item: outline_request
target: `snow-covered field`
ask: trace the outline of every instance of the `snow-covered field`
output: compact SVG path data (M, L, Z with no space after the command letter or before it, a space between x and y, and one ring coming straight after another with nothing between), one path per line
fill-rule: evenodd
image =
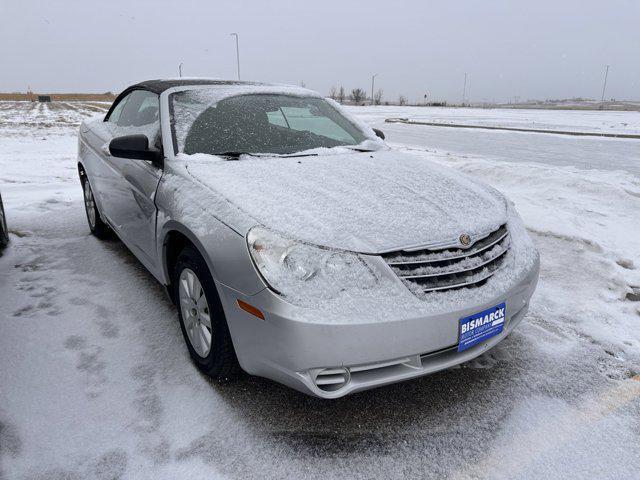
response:
M448 129L452 148L444 148L433 128L380 123L387 114L373 109L351 110L386 131L390 143L420 157L429 158L495 186L514 200L542 256L541 279L527 318L506 341L476 360L446 372L328 402L311 398L265 380L247 377L229 385L218 385L201 376L189 360L174 310L159 286L119 241L100 242L88 233L75 166L77 125L80 119L106 107L92 103L37 105L0 101L0 184L11 232L11 246L0 259L0 479L119 478L413 478L500 479L561 478L636 479L640 470L640 305L632 287L640 285L640 177L636 163L640 143L608 139L597 148L580 137L567 143L547 140L545 153L516 159L505 151L531 152L534 135L505 132L490 138L495 151L478 147L471 131ZM602 124L621 128L610 112L574 112L561 121L577 129ZM412 116L411 109L395 107L388 116ZM518 111L499 111L515 123ZM600 164L608 151L610 163Z

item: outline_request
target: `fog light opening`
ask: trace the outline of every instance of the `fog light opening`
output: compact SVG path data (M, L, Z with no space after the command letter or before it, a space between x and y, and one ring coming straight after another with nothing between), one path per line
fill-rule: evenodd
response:
M316 386L321 390L327 392L335 392L345 387L350 381L350 373L348 369L343 367L337 368L329 368L321 370L317 373L315 380Z

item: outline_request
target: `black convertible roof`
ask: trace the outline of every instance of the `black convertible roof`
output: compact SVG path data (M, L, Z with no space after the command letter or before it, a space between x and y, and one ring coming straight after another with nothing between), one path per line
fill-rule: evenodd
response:
M159 95L166 90L173 87L186 86L202 86L206 85L217 86L231 86L235 85L242 86L270 86L275 84L248 81L216 79L196 78L179 78L175 79L159 79L143 81L130 86L120 93L116 98L105 116L104 121L107 121L116 105L122 98L132 91L137 89L141 89L153 92Z
M217 85L221 86L240 85L270 85L264 83L256 82L233 80L209 79L196 79L181 78L177 79L165 79L147 80L131 86L127 90L139 88L151 91L159 94L170 88L180 86L186 86Z

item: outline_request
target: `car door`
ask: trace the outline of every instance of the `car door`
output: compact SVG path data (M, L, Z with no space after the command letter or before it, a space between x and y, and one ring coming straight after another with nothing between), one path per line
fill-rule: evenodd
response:
M157 267L155 236L156 216L155 193L162 174L162 168L149 161L115 157L111 156L107 148L101 148L101 154L110 171L105 180L105 188L109 192L105 197L106 206L104 214L112 227L133 252L150 270L155 271ZM157 94L144 90L134 90L129 94L117 120L108 124L106 129L108 136L105 140L105 146L114 138L125 135L142 134L148 136L150 148L161 149L161 143L159 113L159 98Z
M83 125L85 129L81 130L82 144L86 144L89 148L84 149L83 158L83 163L88 175L92 190L100 212L104 220L111 224L111 206L113 202L113 190L117 174L112 164L108 150L109 141L113 138L115 126L130 95L126 95L118 99L103 122L91 122Z

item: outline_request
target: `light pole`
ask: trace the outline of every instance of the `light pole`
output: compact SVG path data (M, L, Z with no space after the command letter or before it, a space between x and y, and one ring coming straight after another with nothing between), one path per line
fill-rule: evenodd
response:
M237 67L237 72L238 80L240 80L240 69L239 50L239 41L238 34L236 33L231 33L230 36L235 36L236 46Z
M379 74L375 74L373 75L372 76L371 93L371 103L373 106L374 102L374 85L375 77Z
M182 77L182 67L183 63L181 62L179 65L179 77Z
M602 104L604 101L605 93L606 89L606 85L607 81L608 73L610 65L606 65L606 67L604 81L602 93L601 102Z
M467 76L469 74L465 73L464 74L464 82L462 100L462 106L464 106L465 102L466 94Z

